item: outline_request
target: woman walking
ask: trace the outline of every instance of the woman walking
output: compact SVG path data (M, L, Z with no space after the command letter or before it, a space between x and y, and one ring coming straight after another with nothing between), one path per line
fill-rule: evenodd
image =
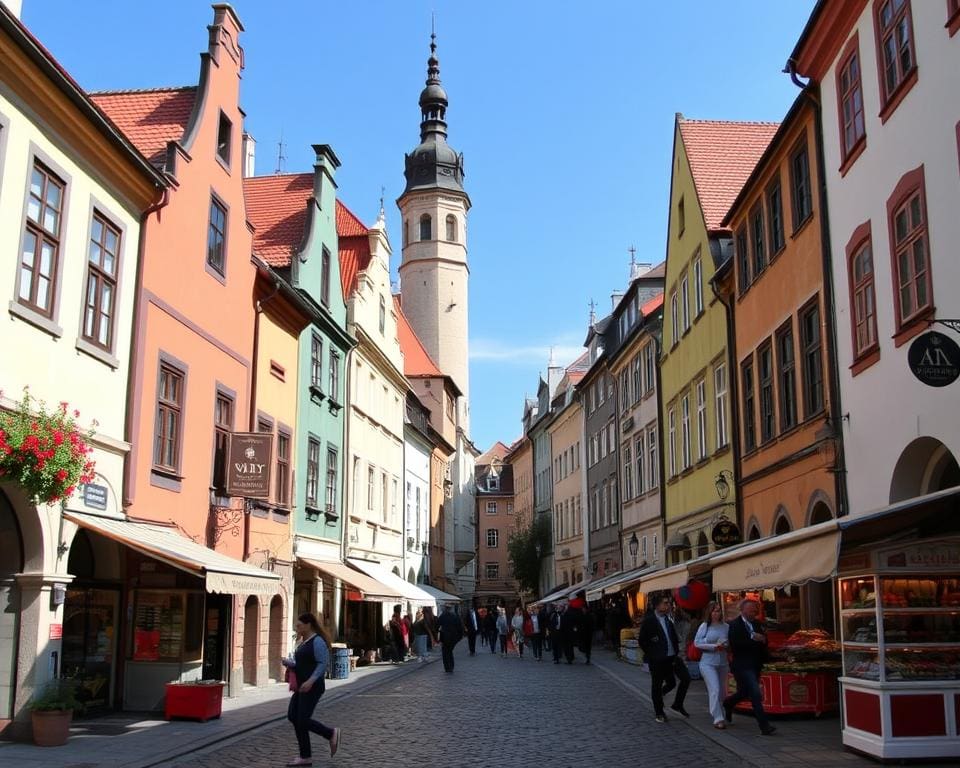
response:
M502 658L506 657L507 649L507 638L510 631L510 626L506 615L506 611L504 607L498 607L498 616L496 622L496 627L499 640L500 654Z
M524 617L522 608L517 606L511 621L511 626L513 634L513 641L518 651L519 658L523 659L523 652L525 639L524 632Z
M335 754L339 746L340 728L331 728L313 719L313 712L325 689L324 675L328 664L330 643L329 638L313 614L306 613L299 615L295 628L301 641L290 658L283 659L282 663L294 677L290 682L293 693L289 704L287 718L294 726L299 748L299 758L288 763L288 766L312 766L310 733L317 733L328 740L331 756Z
M727 676L728 626L723 619L723 609L717 601L711 601L706 609L703 622L698 629L693 643L703 653L699 662L699 669L707 687L709 707L715 729L726 729L723 705Z
M426 624L423 610L418 609L415 620L412 627L414 651L417 657L419 662L426 662L427 650L428 630Z

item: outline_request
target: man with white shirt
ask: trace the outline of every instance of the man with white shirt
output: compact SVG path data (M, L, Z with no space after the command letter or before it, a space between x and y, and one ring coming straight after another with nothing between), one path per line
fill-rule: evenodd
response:
M679 686L671 709L686 717L690 717L683 706L685 696L690 684L690 677L685 664L679 657L680 642L670 614L671 598L665 594L655 602L654 611L646 616L641 625L639 636L639 644L642 649L651 674L652 698L655 711L655 718L658 723L665 723L667 719L664 710L663 696L675 688L679 677Z
M758 618L759 608L758 601L751 599L744 599L741 603L741 615L729 624L729 645L732 655L730 668L736 680L737 686L736 693L726 698L723 705L727 722L732 722L733 709L738 703L746 699L750 699L757 722L763 735L772 735L776 729L770 724L762 705L762 692L760 686L760 678L763 664L767 657L767 640L765 628Z

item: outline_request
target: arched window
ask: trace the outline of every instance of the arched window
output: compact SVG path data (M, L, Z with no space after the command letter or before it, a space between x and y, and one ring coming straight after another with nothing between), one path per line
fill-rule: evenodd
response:
M697 550L697 556L699 557L709 553L709 545L707 537L704 531L701 531L698 537Z
M446 218L446 241L457 242L457 221L455 215L449 214Z
M431 218L429 214L423 214L420 219L420 232L419 239L422 241L428 241L432 239Z
M747 539L749 541L757 540L761 538L760 529L754 524L750 527Z
M779 516L776 523L774 531L775 535L782 535L791 531L791 526L789 517L784 513Z
M826 503L821 501L816 503L813 509L810 522L811 525L828 521L834 518L829 508Z
M409 219L405 219L403 225L403 243L402 243L404 247L408 245L410 240L410 226Z

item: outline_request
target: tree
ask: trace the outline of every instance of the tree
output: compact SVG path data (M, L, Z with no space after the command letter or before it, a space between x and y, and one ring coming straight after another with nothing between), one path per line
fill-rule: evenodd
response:
M546 515L539 515L529 524L512 534L508 542L508 554L514 576L517 580L521 592L531 592L539 596L539 586L542 555L550 549L550 521ZM537 546L538 542L540 551L538 555Z

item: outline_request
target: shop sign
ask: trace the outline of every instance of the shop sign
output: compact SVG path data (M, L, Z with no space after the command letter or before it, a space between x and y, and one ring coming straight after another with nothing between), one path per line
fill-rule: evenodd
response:
M272 435L267 433L232 433L230 437L226 477L226 490L228 496L265 499L270 498L270 487L272 444Z
M943 544L915 545L883 553L880 564L882 568L898 568L914 570L925 569L960 568L960 545L956 542Z
M960 346L949 337L936 331L931 331L917 337L911 344L908 353L908 363L911 371L918 380L931 387L943 387L953 383L960 375Z
M63 632L63 628L62 624L58 623L53 623L55 624L50 624L48 638L51 640L57 640L62 639Z
M94 484L85 484L83 487L83 503L90 508L101 510L106 510L108 505L108 490L106 486Z
M213 571L207 571L205 580L207 592L237 595L256 595L266 597L271 597L280 591L280 579L264 571L264 577L255 575L237 574Z
M727 520L721 520L713 527L711 535L713 543L719 547L725 547L741 543L741 533L739 528L735 522Z

